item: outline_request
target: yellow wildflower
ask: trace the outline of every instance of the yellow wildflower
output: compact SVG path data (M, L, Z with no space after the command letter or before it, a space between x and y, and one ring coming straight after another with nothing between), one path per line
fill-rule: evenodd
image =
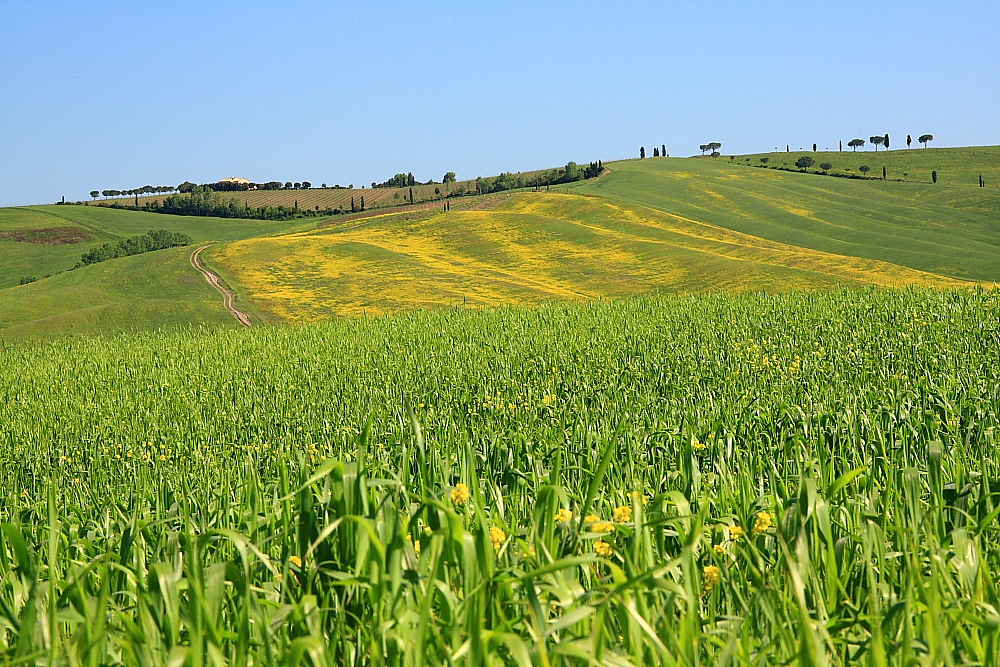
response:
M707 449L707 444L699 441L695 439L692 443L692 448L696 451L701 451Z
M297 567L301 568L302 562L300 558L297 556L293 555L289 557L289 562L296 566Z
M722 544L717 544L713 546L713 551L720 557L725 555L725 549Z
M613 554L613 550L610 544L602 540L599 540L594 544L595 552L598 556L605 557L609 557Z
M453 504L460 505L469 499L470 495L468 486L463 483L458 483L454 489L452 489L450 496Z
M739 526L730 526L729 531L730 539L734 541L738 541L742 539L744 532L743 528Z
M707 565L703 571L703 582L706 589L713 587L721 582L721 572L718 566L712 565Z
M588 524L593 523L600 521L600 519L597 515L589 514L591 515L587 515L584 519L584 522Z
M631 520L632 508L627 506L619 506L613 510L613 518L616 523L625 523Z
M592 524L590 528L591 532L604 533L608 533L614 531L614 524L607 522L597 522Z
M504 531L495 526L491 526L489 530L489 535L494 549L498 550L506 538Z
M555 518L557 522L564 523L570 521L572 518L572 512L567 510L561 507L556 513Z
M762 511L757 513L755 520L754 531L753 529L754 534L758 534L768 531L773 525L773 520L771 516L768 512Z

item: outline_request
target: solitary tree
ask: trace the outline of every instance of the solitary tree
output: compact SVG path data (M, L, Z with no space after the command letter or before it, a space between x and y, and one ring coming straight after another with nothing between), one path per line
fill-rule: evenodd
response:
M816 152L817 150L817 145L818 144L814 143L812 148L813 152Z
M843 145L843 143L841 139L839 142L839 151L842 151Z
M865 142L863 139L857 138L852 140L848 144L848 146L852 147L855 153L858 147L864 146Z
M713 154L717 154L719 148L721 148L722 144L717 142L712 142L708 144L707 143L707 147Z
M933 172L932 170L932 181L935 185L937 182L937 173L935 169Z
M813 158L806 156L801 156L795 163L796 166L803 170L807 168L813 166L814 162Z
M661 148L661 155L662 157L666 157L667 155L666 148L665 150L665 145L662 145Z
M97 197L101 194L100 191L95 190L90 192L90 196L96 200Z
M887 171L885 166L883 166L883 180L886 180L887 176Z
M919 142L923 144L926 149L928 143L934 139L933 135L929 134L924 134L926 135L921 135L918 139Z
M883 144L884 137L880 136L872 136L869 141L875 147L876 153L878 149L878 146Z
M887 151L889 148L889 137L888 132L883 138L883 145L886 149Z
M859 167L859 171L866 175L869 170L870 172L870 167L866 165L862 165Z
M643 148L642 146L640 149L640 159L645 159L646 155L644 146Z
M704 145L700 145L699 148L702 152L703 155L708 149L708 145L706 144L702 144Z
M824 162L819 165L822 170L824 171L828 171L832 168L832 164L828 162Z
M767 164L769 160L769 158L767 157L763 157L759 159L762 164Z
M912 140L911 135L908 134L906 140L907 149L911 147Z
M450 171L445 174L442 182L445 184L453 183L456 182L456 174Z

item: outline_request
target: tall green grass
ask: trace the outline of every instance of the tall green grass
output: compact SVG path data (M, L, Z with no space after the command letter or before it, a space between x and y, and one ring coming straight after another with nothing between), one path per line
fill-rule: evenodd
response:
M645 299L567 306L422 313L285 328L141 335L7 347L0 351L0 653L9 664L144 665L536 664L541 665L996 665L1000 648L997 449L1000 403L1000 298L995 292L869 291Z

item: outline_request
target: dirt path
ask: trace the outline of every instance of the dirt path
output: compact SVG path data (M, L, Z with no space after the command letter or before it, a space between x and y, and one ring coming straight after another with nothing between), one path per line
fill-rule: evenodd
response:
M224 287L219 276L213 272L205 268L200 261L200 254L213 243L209 243L196 248L190 256L190 264L203 275L207 282L223 295L224 303L225 308L234 315L241 324L246 327L250 327L252 323L249 315L235 308L233 304L234 300L234 293Z

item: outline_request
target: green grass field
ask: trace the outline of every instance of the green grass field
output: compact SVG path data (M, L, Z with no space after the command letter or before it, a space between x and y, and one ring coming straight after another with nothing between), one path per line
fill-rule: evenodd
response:
M938 184L949 185L978 186L980 174L990 188L1000 188L1000 146L986 146L951 148L898 148L894 142L890 151L880 150L876 152L867 145L857 152L845 147L844 151L805 151L777 152L735 156L734 161L746 164L761 165L760 158L768 158L768 165L796 169L795 162L802 156L812 157L816 162L811 171L818 171L821 163L831 163L831 172L862 174L858 169L862 164L871 167L868 176L882 178L882 168L886 167L887 179L932 184L932 171L938 171ZM719 158L707 158L722 161L730 161L728 156Z
M151 228L187 233L196 241L229 241L258 235L279 233L302 225L302 220L280 222L255 220L170 216L89 206L52 206L0 208L0 289L17 284L22 276L32 276L36 278L72 269L84 253L101 244L147 233ZM35 243L16 240L11 237L30 231L36 232ZM71 230L77 234L67 239L66 230ZM49 244L57 240L68 240L74 242Z
M662 158L613 163L611 173L595 182L581 182L562 187L566 192L587 193L640 205L785 244L842 255L878 260L961 279L991 282L1000 282L1000 189L958 185L863 181L740 166L722 158L686 159ZM992 147L982 150L996 160L1000 149Z
M205 325L216 327L236 327L236 320L223 309L220 295L188 264L192 247L180 247L98 263L30 284L9 288L0 293L0 340L16 340L58 337L70 335L112 334L125 331Z
M1000 405L996 290L868 290L646 298L530 308L456 309L286 327L142 334L8 346L0 349L0 657L11 665L704 665L996 665L1000 659L998 501Z

